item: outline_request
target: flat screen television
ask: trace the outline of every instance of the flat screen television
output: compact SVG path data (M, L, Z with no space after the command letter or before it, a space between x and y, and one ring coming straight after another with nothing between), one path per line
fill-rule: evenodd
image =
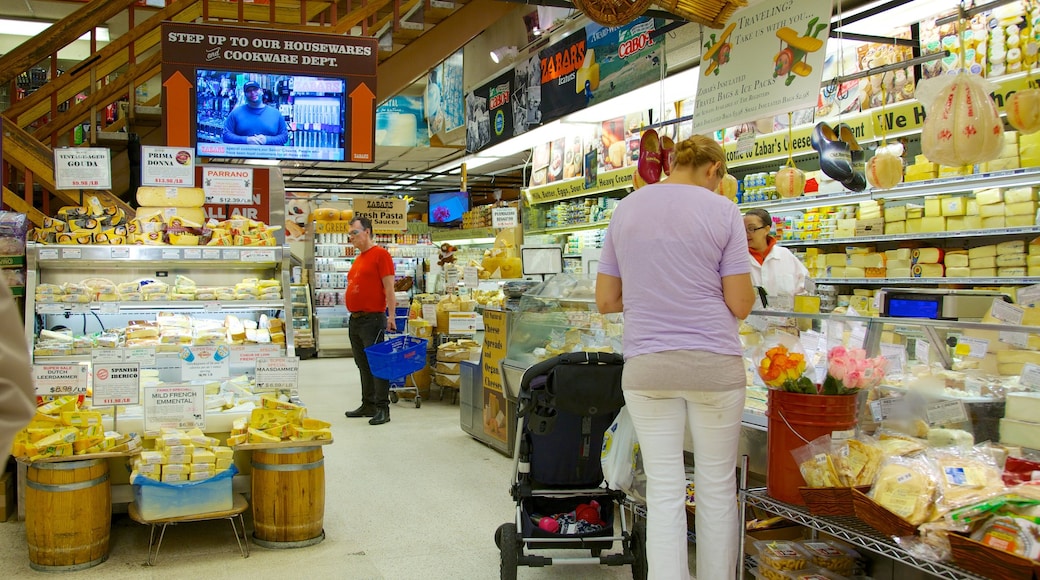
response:
M196 69L196 152L199 157L221 158L286 159L320 161L344 161L344 151L346 103L345 99L346 83L344 79L261 72Z
M463 214L470 209L470 201L468 192L455 191L451 192L430 193L428 200L428 222L430 226L439 227L456 227L461 225L463 220Z

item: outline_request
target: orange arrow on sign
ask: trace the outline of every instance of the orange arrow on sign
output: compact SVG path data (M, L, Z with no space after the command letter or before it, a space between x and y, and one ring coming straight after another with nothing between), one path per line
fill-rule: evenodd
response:
M351 102L351 150L350 161L373 162L374 134L373 126L374 116L374 102L375 96L365 83L361 82L349 95Z
M167 91L165 108L167 112L167 146L176 147L187 147L191 145L190 124L190 91L194 86L177 70L163 84Z

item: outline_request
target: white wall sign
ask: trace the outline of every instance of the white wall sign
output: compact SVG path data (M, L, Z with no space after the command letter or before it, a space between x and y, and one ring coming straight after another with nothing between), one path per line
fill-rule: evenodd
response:
M202 183L205 194L205 203L210 204L251 205L253 201L253 189L254 177L252 168L233 166L223 166L217 167L203 166Z
M185 429L198 428L206 430L204 385L195 385L179 384L144 387L144 426L146 431L156 431L163 427Z
M140 403L140 365L136 363L120 363L116 364L94 364L93 369L93 381L92 406L136 405Z
M230 375L229 365L230 349L226 344L218 346L186 346L181 349L181 380L185 381L202 380L227 379Z
M60 148L54 150L55 185L57 189L66 190L80 189L101 190L108 190L112 188L111 173L110 150L106 148Z
M298 387L299 379L299 357L278 357L276 358L264 358L256 361L255 369L256 381L255 392L265 392L283 390L295 391Z
M88 368L85 364L33 364L33 377L36 396L59 395L78 395L87 393Z
M193 187L195 182L194 159L194 153L191 148L146 146L142 146L142 186L151 186Z
M506 228L518 226L517 208L513 207L504 207L500 208L492 208L492 224L493 228Z

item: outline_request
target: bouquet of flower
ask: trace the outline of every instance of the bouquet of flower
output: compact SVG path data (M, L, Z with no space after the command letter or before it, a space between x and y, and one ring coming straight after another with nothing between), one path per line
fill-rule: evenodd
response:
M790 349L786 345L781 343L768 349L759 363L758 372L765 384L771 388L797 393L816 394L817 390L815 385L809 377L805 376L807 365L804 354Z
M883 357L867 358L865 349L847 349L842 346L836 346L828 354L828 366L827 375L823 384L822 395L834 395L853 394L862 389L868 389L879 385L884 378L887 362Z

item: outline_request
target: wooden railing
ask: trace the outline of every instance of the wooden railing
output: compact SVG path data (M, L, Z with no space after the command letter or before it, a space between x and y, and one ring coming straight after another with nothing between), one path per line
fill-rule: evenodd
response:
M143 104L136 101L137 88L161 75L161 25L162 21L203 22L346 34L359 25L363 35L383 27L390 18L396 30L402 8L409 9L417 0L271 0L267 6L222 0L168 0L166 5L138 24L134 18L142 9L135 0L92 0L36 37L0 57L0 88L6 87L10 106L1 112L3 131L3 202L8 208L27 213L34 224L41 225L43 217L56 211L60 205L81 204L81 193L56 189L52 151L58 147L78 145L72 137L77 126L89 127L81 145L98 146L99 136L116 131L133 131L138 105L159 105L159 94ZM60 75L56 64L58 51L125 13L128 31ZM18 98L17 77L48 60L48 81L24 98ZM105 205L115 205L131 216L135 213L121 197L110 191L92 192ZM106 112L122 104L127 115L112 122Z

